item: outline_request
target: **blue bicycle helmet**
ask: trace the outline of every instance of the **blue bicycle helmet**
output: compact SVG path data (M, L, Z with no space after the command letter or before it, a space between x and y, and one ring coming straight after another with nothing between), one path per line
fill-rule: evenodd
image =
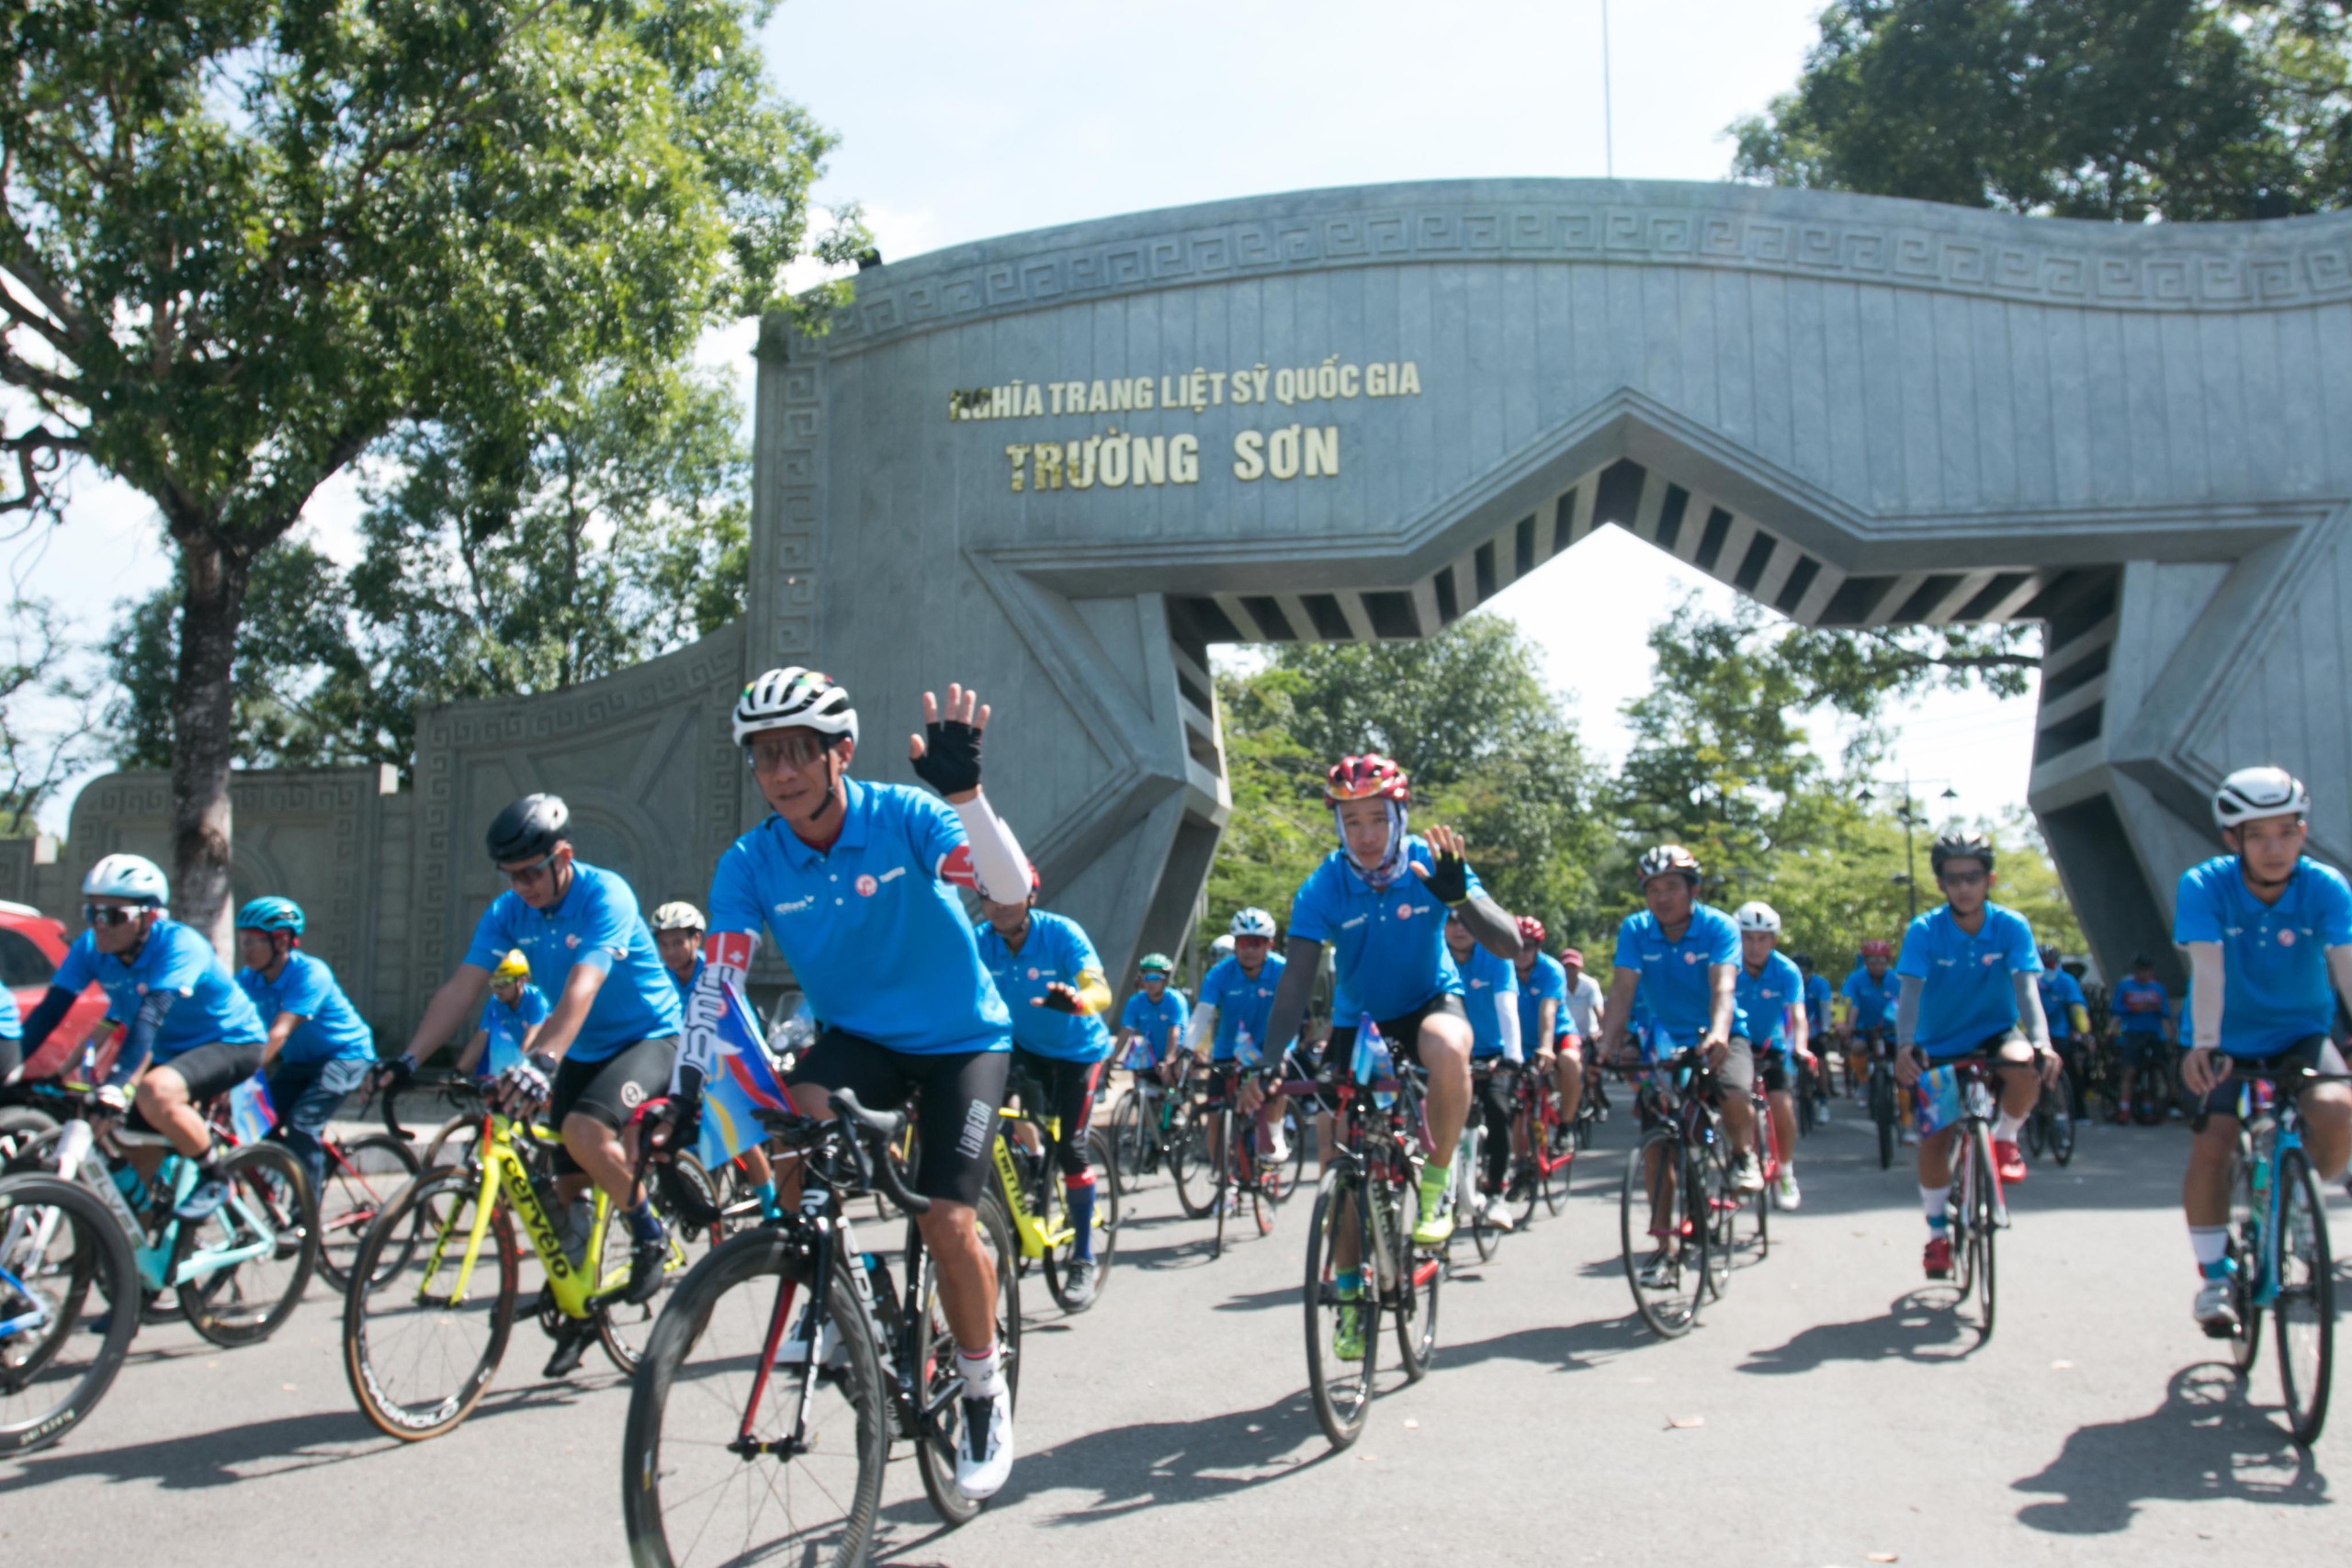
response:
M235 919L236 929L271 932L283 931L298 938L303 933L306 917L300 908L289 899L279 897L263 897L250 901L241 908Z

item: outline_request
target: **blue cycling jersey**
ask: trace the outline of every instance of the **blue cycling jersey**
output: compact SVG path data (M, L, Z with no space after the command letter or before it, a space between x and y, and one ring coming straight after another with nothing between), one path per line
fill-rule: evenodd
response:
M1169 1051L1170 1030L1175 1031L1175 1038L1180 1047L1190 1019L1190 1007L1182 992L1172 986L1166 986L1157 1005L1151 1001L1147 990L1138 989L1126 1000L1121 1015L1121 1026L1139 1036L1139 1043L1129 1048L1144 1065L1157 1065Z
M220 961L210 942L191 928L167 918L156 921L139 951L128 959L97 952L93 932L84 931L69 948L51 984L74 997L95 980L108 996L107 1019L121 1025L134 1021L148 993L167 990L179 993L152 1043L151 1062L161 1065L192 1047L209 1043L261 1044L267 1032L252 1001Z
M1917 916L1907 928L1894 972L1922 980L1916 1043L1932 1059L1967 1054L2019 1026L2013 975L2043 972L2030 924L2013 910L1988 901L1976 934L1962 931L1948 904Z
M678 1035L684 1023L676 990L660 959L632 889L618 874L574 860L571 886L552 909L534 909L511 889L499 895L481 917L464 961L490 972L513 949L524 950L535 980L544 979L548 992L560 997L572 968L584 964L605 972L605 976L567 1055L579 1063L603 1061L642 1041Z
M811 1010L830 1028L906 1054L933 1055L1011 1049L1012 1015L978 954L978 938L950 882L972 882L967 836L952 807L916 786L852 781L846 783L839 839L826 851L811 848L776 816L737 840L715 872L709 900L712 932L771 932L803 988Z
M1218 1010L1211 1058L1218 1063L1233 1059L1244 1035L1262 1053L1267 1045L1265 1034L1273 997L1286 960L1270 953L1254 977L1244 973L1238 957L1228 956L1211 968L1202 984L1198 1006Z
M1529 971L1519 976L1520 987L1518 992L1522 1051L1529 1053L1550 1047L1559 1034L1574 1032L1567 1004L1565 967L1549 954L1538 953ZM1541 1002L1547 998L1557 1003L1551 1039L1540 1039Z
M1333 1019L1347 1027L1368 1016L1375 1021L1393 1020L1412 1013L1441 995L1462 995L1464 983L1445 946L1442 931L1447 910L1409 868L1385 889L1374 890L1342 851L1332 851L1306 879L1294 897L1289 935L1333 946L1336 981ZM1409 863L1427 870L1434 867L1434 855L1423 839L1414 834L1407 841ZM1474 871L1467 881L1472 896L1483 890Z
M1634 967L1641 976L1636 998L1650 1019L1648 1050L1659 1056L1694 1045L1704 1037L1712 1016L1712 969L1718 964L1738 965L1741 958L1738 932L1730 916L1702 902L1694 902L1690 920L1679 938L1668 942L1657 919L1645 909L1628 916L1621 924L1613 961L1618 968ZM1748 1039L1748 1022L1735 1007L1733 1035Z
M1866 967L1858 967L1848 976L1841 991L1852 1005L1851 1027L1858 1033L1893 1027L1900 991L1899 978L1891 967L1874 980Z
M552 1010L544 993L534 984L526 982L519 988L514 1003L510 1007L493 993L484 1005L480 1025L488 1036L483 1055L475 1066L478 1077L493 1077L523 1058L522 1043L530 1028L545 1021Z
M1735 988L1740 1010L1746 1020L1750 1043L1758 1050L1786 1051L1792 1043L1789 1011L1802 1001L1804 978L1792 961L1776 950L1769 954L1760 973L1752 974L1743 960L1735 975Z
M1815 973L1805 976L1804 995L1809 1033L1818 1037L1828 1030L1831 1021L1832 990L1825 976Z
M1068 917L1034 908L1029 913L1029 930L1017 955L999 932L985 923L974 928L980 959L1011 1013L1011 1034L1015 1044L1034 1054L1059 1060L1089 1063L1102 1060L1109 1053L1112 1036L1100 1017L1091 1012L1069 1014L1037 1004L1055 982L1082 990L1090 979L1101 983L1102 963L1084 930Z
M2326 966L2326 950L2352 943L2352 889L2335 868L2301 857L2277 901L2265 904L2246 887L2236 855L2216 856L2183 874L2177 887L2173 940L2177 943L2217 942L2223 952L2223 998L2220 1048L2233 1056L2256 1057L2275 1055L2313 1035L2327 1033L2334 1021L2335 998Z
M1515 1016L1518 1010L1519 980L1514 964L1475 943L1467 960L1456 960L1456 970L1464 976L1464 1005L1474 1032L1473 1057L1491 1057L1504 1055L1501 1021L1497 998L1508 997ZM1533 1049L1524 1033L1519 1042L1522 1057Z
M283 1013L294 1013L302 1019L281 1047L278 1060L288 1063L313 1063L338 1060L373 1060L376 1055L373 1035L324 962L298 951L290 953L276 981L266 979L258 969L240 969L235 979L254 1003L267 1028Z
M2070 1009L2088 1006L2079 984L2072 975L2062 969L2045 971L2036 981L2052 1042L2071 1040L2073 1029Z
M2162 1036L2171 1014L2170 996L2160 983L2128 977L2117 983L2111 994L2111 1011L2118 1021L2120 1032L2124 1034Z
M15 1040L22 1038L21 1016L12 993L5 987L0 987L0 1039Z

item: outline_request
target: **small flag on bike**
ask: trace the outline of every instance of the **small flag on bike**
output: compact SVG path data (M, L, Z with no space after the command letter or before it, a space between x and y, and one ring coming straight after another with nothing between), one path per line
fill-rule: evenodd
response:
M746 1149L764 1140L765 1134L754 1115L755 1108L787 1112L794 1109L766 1055L756 1016L741 991L730 980L723 987L727 1004L718 1022L720 1055L704 1091L704 1110L696 1155L707 1168L717 1171Z
M268 1096L264 1077L259 1072L230 1090L231 1130L239 1144L253 1144L264 1139L277 1124L277 1119Z

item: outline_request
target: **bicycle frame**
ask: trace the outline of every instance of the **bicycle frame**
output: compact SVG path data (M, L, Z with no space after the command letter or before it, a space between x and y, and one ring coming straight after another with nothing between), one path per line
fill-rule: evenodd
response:
M516 1124L503 1113L490 1112L485 1135L476 1148L481 1173L473 1216L456 1264L458 1276L447 1301L452 1308L468 1302L472 1276L498 1207L504 1202L518 1215L546 1273L548 1289L559 1310L567 1317L582 1320L591 1315L599 1295L626 1283L626 1270L612 1281L604 1280L603 1257L611 1201L600 1189L594 1189L595 1220L582 1265L576 1269L565 1252L560 1236L533 1187L527 1167L514 1146ZM417 1300L424 1301L444 1266L454 1232L445 1222L429 1253L417 1289Z
M1049 1224L1046 1217L1052 1207L1046 1185L1051 1179L1051 1147L1060 1140L1059 1121L1057 1117L1041 1118L1005 1106L999 1109L1001 1123L993 1152L995 1168L1023 1258L1033 1261L1042 1258L1054 1249L1075 1239L1076 1231L1065 1223ZM1012 1149L1012 1131L1001 1122L1025 1123L1039 1128L1047 1148L1038 1153L1038 1201L1032 1203Z
M123 1228L143 1286L153 1291L175 1288L274 1251L278 1236L266 1214L256 1214L233 1186L224 1206L233 1212L254 1240L242 1246L190 1252L175 1266L180 1221L168 1217L149 1243L147 1227L112 1179L113 1161L127 1158L126 1144L164 1148L174 1160L172 1202L182 1201L198 1182L196 1162L178 1156L163 1137L112 1129L102 1141L87 1119L76 1115L61 1128L56 1156L58 1174L94 1192Z
M2260 1199L2249 1219L2256 1232L2252 1258L2256 1272L2250 1287L2250 1300L2256 1312L2274 1306L2281 1291L2282 1269L2279 1265L2281 1190L2274 1178L2285 1153L2302 1149L2298 1093L2284 1093L2275 1078L2252 1077L2242 1088L2239 1099L2240 1157L2251 1166L2253 1189ZM2312 1075L2313 1081L2325 1081L2318 1075Z

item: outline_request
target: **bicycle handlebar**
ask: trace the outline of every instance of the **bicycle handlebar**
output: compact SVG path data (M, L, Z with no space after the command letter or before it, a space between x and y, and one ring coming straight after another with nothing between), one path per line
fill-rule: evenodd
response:
M833 1126L841 1131L862 1189L877 1185L889 1199L910 1216L928 1213L932 1201L909 1190L888 1147L908 1123L904 1111L879 1111L865 1108L852 1090L842 1089L830 1091ZM754 1113L763 1127L806 1147L810 1129L825 1126L813 1117L762 1110ZM865 1145L870 1138L876 1147L870 1152Z
M473 1079L452 1072L435 1075L415 1074L405 1082L388 1082L381 1088L381 1117L388 1134L404 1144L416 1142L415 1135L400 1122L397 1112L400 1097L412 1091L446 1092L458 1098L481 1096L481 1086Z

